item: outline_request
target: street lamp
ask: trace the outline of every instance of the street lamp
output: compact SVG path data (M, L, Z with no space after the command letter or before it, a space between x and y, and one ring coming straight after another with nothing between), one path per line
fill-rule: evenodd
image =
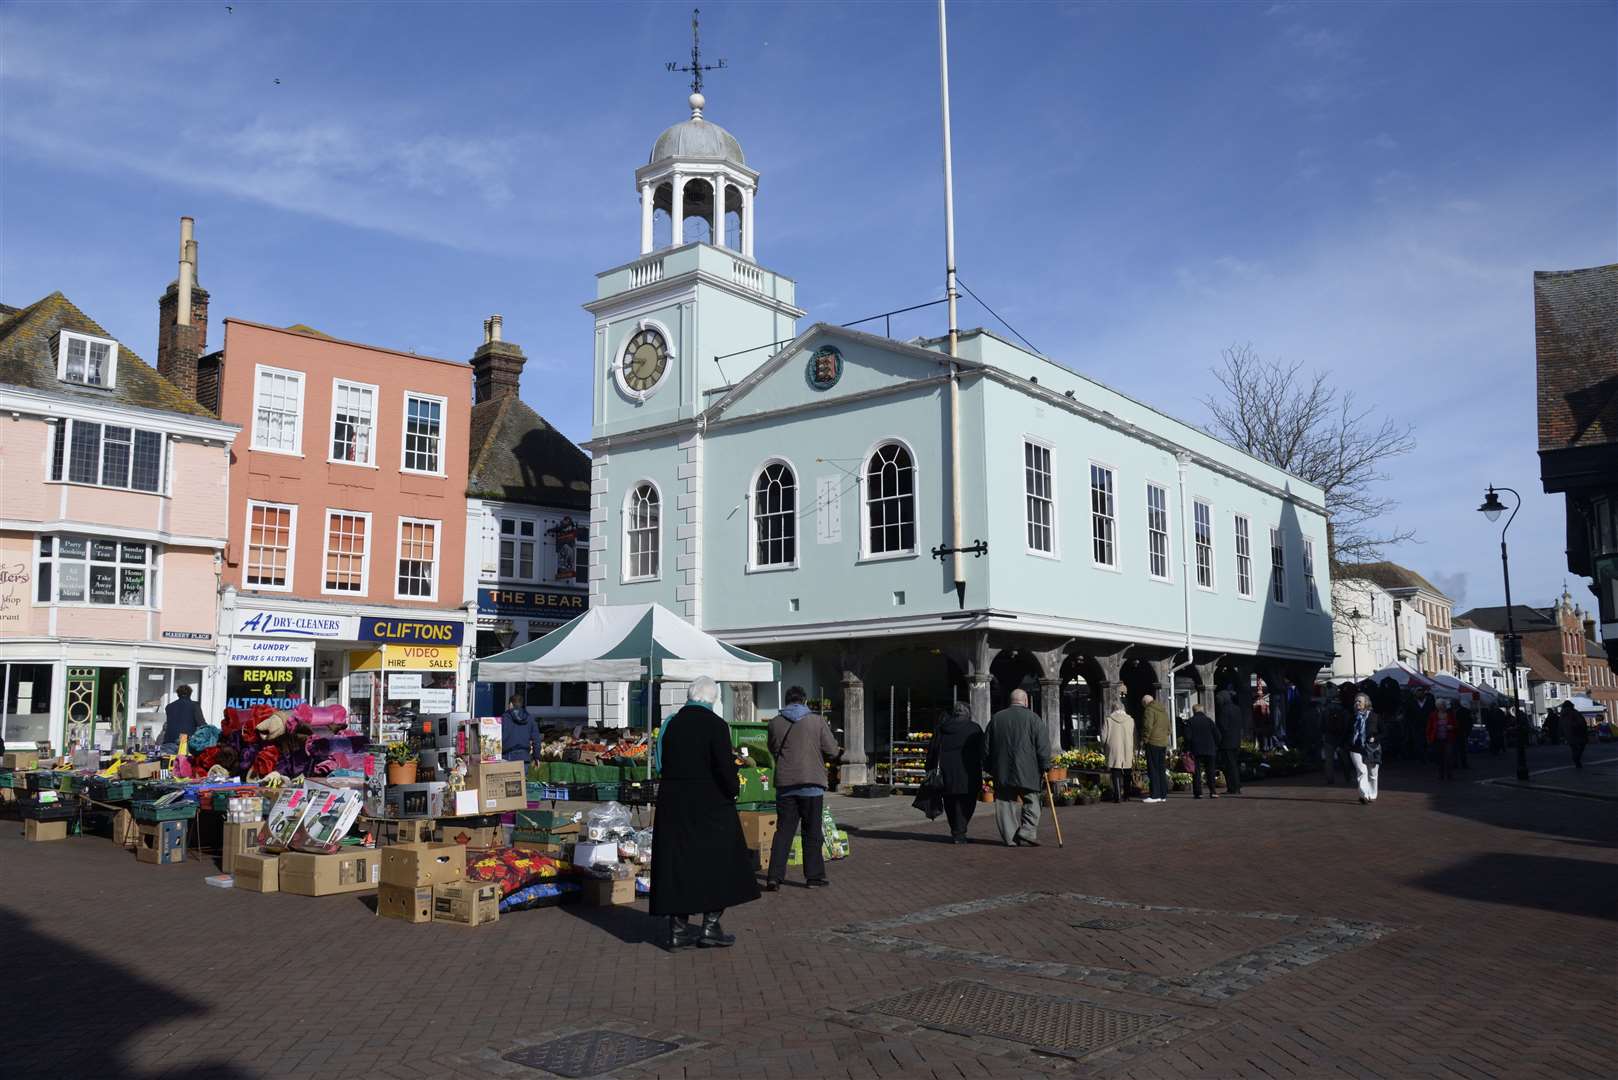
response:
M1351 623L1350 633L1351 641L1351 657L1353 678L1357 681L1359 677L1357 662L1357 636L1359 624L1364 616L1356 606L1347 616Z
M1512 494L1517 500L1502 530L1501 547L1507 626L1506 646L1507 661L1510 666L1512 697L1517 729L1516 749L1517 753L1517 779L1528 782L1530 776L1526 751L1527 733L1526 719L1521 710L1517 676L1517 661L1520 656L1520 643L1515 633L1510 590L1508 549L1505 536L1520 507L1520 496L1515 490L1503 487L1497 490ZM1495 522L1506 508L1500 500L1496 488L1490 484L1483 503L1478 509L1490 522Z

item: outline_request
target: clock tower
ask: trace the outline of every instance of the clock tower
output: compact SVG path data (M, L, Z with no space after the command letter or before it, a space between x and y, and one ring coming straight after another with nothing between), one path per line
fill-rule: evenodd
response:
M796 334L797 320L806 313L795 306L795 282L764 268L755 259L755 201L760 175L748 165L738 140L704 116L706 100L699 90L689 95L690 118L663 131L634 180L640 202L638 258L598 275L597 298L583 306L594 316L593 438L600 439L693 418L710 404L715 390L738 382Z

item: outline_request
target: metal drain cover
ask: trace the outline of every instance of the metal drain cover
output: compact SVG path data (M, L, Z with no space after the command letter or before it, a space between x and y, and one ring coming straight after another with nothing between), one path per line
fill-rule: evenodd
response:
M680 1044L647 1039L612 1031L598 1030L570 1035L507 1053L504 1060L568 1078L583 1078L601 1075L677 1049Z
M1007 990L968 980L953 980L867 1005L866 1010L912 1021L922 1026L965 1036L984 1036L1026 1044L1044 1053L1076 1058L1107 1047L1164 1021L1166 1017L1102 1007L1076 1000Z
M1100 917L1070 924L1073 928L1080 929L1115 931L1127 929L1134 925L1131 921L1122 919Z

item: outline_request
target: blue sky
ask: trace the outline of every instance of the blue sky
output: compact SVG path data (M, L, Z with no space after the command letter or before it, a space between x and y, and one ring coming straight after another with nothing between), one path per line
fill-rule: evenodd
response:
M1618 10L1613 3L1527 4L952 4L950 25L961 278L1046 354L1174 414L1201 423L1211 364L1233 342L1330 371L1341 385L1417 426L1418 451L1392 466L1397 525L1413 526L1422 541L1392 553L1471 605L1500 602L1497 536L1473 510L1491 480L1528 496L1512 533L1516 597L1544 603L1564 581L1561 499L1537 494L1531 273L1618 260ZM467 359L493 311L529 355L523 397L575 439L588 436L592 275L636 256L639 224L632 175L661 129L684 118L686 86L663 65L689 54L686 4L33 4L0 7L0 300L19 305L60 288L150 361L155 358L156 298L175 273L178 216L197 217L201 280L213 295L213 342L226 315L279 324L304 322L339 337ZM935 14L932 4L730 4L703 4L706 51L730 64L708 81L709 117L735 133L762 177L757 213L759 261L797 279L810 319L840 322L940 296L942 249ZM895 335L941 332L936 308L895 324ZM993 325L969 302L962 323Z

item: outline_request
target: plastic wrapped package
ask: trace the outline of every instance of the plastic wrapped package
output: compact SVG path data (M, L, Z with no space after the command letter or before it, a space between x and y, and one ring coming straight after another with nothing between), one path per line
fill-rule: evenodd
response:
M628 809L617 802L608 802L589 811L585 818L585 833L588 840L598 842L617 840L632 834L634 830Z

